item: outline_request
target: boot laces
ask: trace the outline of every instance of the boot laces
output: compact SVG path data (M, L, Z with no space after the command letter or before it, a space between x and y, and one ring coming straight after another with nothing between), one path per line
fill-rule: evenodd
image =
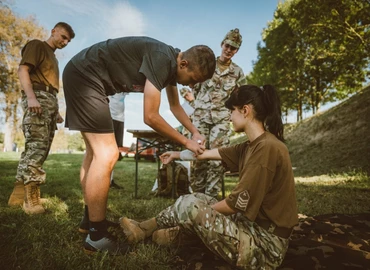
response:
M30 195L30 198L28 198L31 205L34 206L39 204L39 190L37 185L32 185L31 187L31 191L29 195Z

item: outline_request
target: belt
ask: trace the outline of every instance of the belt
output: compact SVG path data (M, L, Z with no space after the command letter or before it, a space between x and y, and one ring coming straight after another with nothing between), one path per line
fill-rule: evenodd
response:
M293 228L278 227L272 222L268 220L256 219L256 221L257 225L261 227L270 233L271 233L279 237L287 239L289 238L292 232Z
M34 84L32 85L34 90L39 90L48 92L54 95L55 96L57 95L58 91L57 89L51 86L49 86L41 84Z

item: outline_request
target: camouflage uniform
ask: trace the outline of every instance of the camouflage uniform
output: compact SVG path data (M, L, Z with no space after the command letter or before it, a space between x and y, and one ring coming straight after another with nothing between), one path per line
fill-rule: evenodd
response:
M48 155L54 137L55 131L57 128L56 121L58 113L58 106L57 97L49 92L34 90L36 97L42 108L42 114L38 115L28 110L27 98L25 94L22 95L22 106L24 111L24 115L22 124L22 128L25 138L25 150L21 155L17 171L16 180L24 182L25 185L33 181L41 184L45 182L46 174L42 167Z
M26 65L30 66L29 77L32 83L32 87L37 100L40 104L42 111L41 116L29 111L28 106L28 102L26 94L22 91L22 106L24 113L22 124L22 128L25 138L25 149L21 156L18 167L16 178L16 182L22 182L26 185L33 181L39 184L44 183L46 176L42 166L46 159L50 150L56 128L56 122L58 114L58 104L56 96L59 88L59 72L58 61L52 48L45 42L36 39L27 43L22 50L22 58L19 65Z
M226 69L220 65L218 56L215 73L211 79L199 84L195 85L193 91L195 98L195 110L193 116L193 124L206 139L206 149L219 148L229 144L230 122L230 111L223 105L229 97L232 91L238 86L245 84L245 77L241 68L230 60L230 64ZM225 170L221 165L221 161L194 161L191 173L191 177L192 189L196 192L201 192L216 198L219 192L220 192ZM228 32L222 42L221 46L225 43L239 49L242 42L242 37L237 28Z
M241 68L231 61L229 68L221 72L217 63L215 73L211 79L201 84L197 84L194 89L195 98L195 110L193 116L193 124L206 139L206 149L219 148L229 144L230 122L230 111L223 105L237 85L238 86L245 84L245 77ZM197 192L204 192L208 195L215 197L220 193L223 176L225 171L220 161L195 161L192 167L191 180L193 190Z
M211 208L211 205L218 201L214 198L201 193L193 193L195 194L186 195L179 197L175 203L171 206L159 213L156 219L159 228L180 226L185 232L196 236L214 253L232 265L236 266L241 269L274 269L279 266L282 262L288 247L289 240L275 236L248 219L240 213L228 216L219 213Z

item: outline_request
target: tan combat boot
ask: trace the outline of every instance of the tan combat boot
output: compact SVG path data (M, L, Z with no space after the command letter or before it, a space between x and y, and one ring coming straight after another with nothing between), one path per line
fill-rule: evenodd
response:
M154 218L141 222L140 223L134 220L129 219L125 217L123 217L119 219L119 221L120 225L123 230L123 231L127 237L127 241L130 243L136 243L143 240L148 237L152 235L152 233L156 230L158 226L157 227L156 219Z
M38 197L41 204L49 203L50 202L49 199L45 198L41 198L41 196L40 187L38 187Z
M24 199L24 185L22 181L15 181L13 191L9 198L8 203L9 206L16 206L23 205Z
M177 227L174 227L163 229L156 230L152 235L152 241L157 244L163 246L168 246L179 243L178 242L179 238L180 227L179 226L175 226Z
M32 182L24 186L24 193L25 191L24 198L23 208L26 214L40 214L45 212L44 208L40 202L39 195L39 185L35 183Z

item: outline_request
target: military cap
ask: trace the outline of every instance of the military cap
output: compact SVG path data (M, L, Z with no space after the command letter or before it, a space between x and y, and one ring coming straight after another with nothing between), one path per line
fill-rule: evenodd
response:
M242 37L240 33L238 28L236 28L234 29L229 31L226 35L222 42L222 44L225 43L237 48L238 48L241 46L242 42Z

